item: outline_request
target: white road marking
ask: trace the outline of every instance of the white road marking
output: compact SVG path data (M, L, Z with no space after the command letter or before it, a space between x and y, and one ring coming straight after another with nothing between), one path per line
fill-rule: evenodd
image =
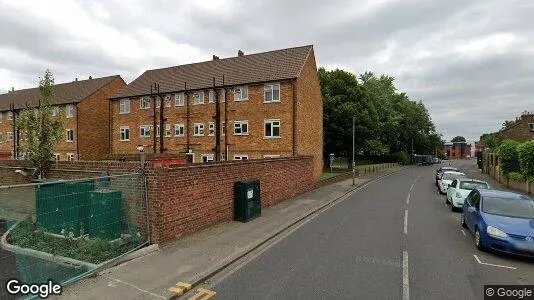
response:
M406 202L406 204L409 204L410 200L410 194L408 194Z
M408 210L405 210L404 223L404 234L407 235L408 233Z
M407 251L403 251L403 296L403 300L409 300L409 276L408 253Z
M411 185L410 190L411 192L413 190L414 186L415 183Z
M516 270L516 269L517 268L508 266L492 264L488 263L481 262L477 255L474 255L474 256L476 260L479 264L484 265L496 267L511 269Z
M464 230L462 228L461 232L462 232L465 237L466 235L466 234Z
M140 288L134 285L121 280L104 275L102 275L102 276L114 281L121 283L134 288L140 291L150 295L157 298L162 299L166 299L165 297L152 293L146 290ZM110 286L109 284L108 282L108 286Z

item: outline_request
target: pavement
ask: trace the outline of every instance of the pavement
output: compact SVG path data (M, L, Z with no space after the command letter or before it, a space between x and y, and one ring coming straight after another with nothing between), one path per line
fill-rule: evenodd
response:
M484 299L484 284L534 284L534 261L476 250L472 235L460 226L460 213L452 212L435 186L435 172L437 165L408 168L368 184L321 212L308 218L282 235L248 254L202 283L196 287L215 292L218 299ZM460 160L452 163L473 177L482 176L476 168L476 160ZM185 299L193 295L196 291L185 293Z
M344 200L352 193L381 178L392 176L406 168L397 167L388 170L360 175L352 186L352 179L321 187L313 191L262 210L262 216L247 223L231 222L220 224L198 233L165 245L155 252L104 271L95 277L85 279L65 289L59 299L169 299L177 297L176 291L184 290L184 286L191 285L189 295L198 294L200 285L224 272L231 266L247 259L249 255L268 247L300 226L305 226L310 219L331 209ZM288 252L301 253L313 248L314 240L310 240L311 244L296 245L296 248ZM396 232L383 232L390 239L398 239ZM389 240L384 239L384 251L393 251L387 245ZM381 228L377 218L374 222L377 229ZM186 285L177 286L180 281ZM246 297L242 299L252 299L256 297ZM278 277L274 272L271 276Z

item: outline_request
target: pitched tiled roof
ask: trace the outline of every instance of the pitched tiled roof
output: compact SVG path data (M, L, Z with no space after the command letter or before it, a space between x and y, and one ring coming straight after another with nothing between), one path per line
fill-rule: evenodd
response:
M238 85L272 81L297 78L313 46L309 45L300 47L278 50L222 59L216 59L209 61L146 71L127 86L122 89L110 98L120 98L146 95L150 94L150 88L155 82L160 84L160 92L176 92L184 90L187 82L187 89L202 89L213 87L213 77L215 77L217 86L221 86L224 74L224 85Z
M54 104L59 104L76 103L81 101L111 82L115 79L121 77L118 75L112 76L76 81L54 85ZM15 103L15 109L21 109L27 106L37 106L38 104L40 95L39 88L31 88L29 89L17 90L4 94L0 94L0 111L4 111L9 110L10 103Z

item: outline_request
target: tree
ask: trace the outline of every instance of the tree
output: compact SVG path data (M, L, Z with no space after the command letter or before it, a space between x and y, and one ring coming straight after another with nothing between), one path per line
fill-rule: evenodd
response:
M486 134L488 133L481 135L480 140L484 143L484 147L489 150L491 151L495 151L499 146L501 142L501 141L497 136L495 133Z
M39 85L39 89L40 95L37 107L27 107L21 111L18 127L24 137L22 147L27 151L28 155L39 175L41 179L49 169L54 158L54 149L61 136L63 126L60 118L53 117L52 111L54 84L54 79L52 73L47 69L44 75L40 80Z
M466 142L466 139L462 136L458 136L454 137L451 141L452 142Z
M502 126L501 131L504 130L508 129L509 128L515 124L515 122L513 121L506 120L508 121L503 122Z

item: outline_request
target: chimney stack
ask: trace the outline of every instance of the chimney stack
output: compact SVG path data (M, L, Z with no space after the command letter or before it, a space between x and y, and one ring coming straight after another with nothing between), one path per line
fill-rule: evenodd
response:
M13 86L11 92L14 92L15 90Z
M238 50L238 57L244 57L244 52L242 50Z
M90 81L92 78L92 76L89 76Z
M78 80L78 78L75 78L75 82L79 81Z
M218 56L214 55L213 56L213 60L217 60L220 58Z

